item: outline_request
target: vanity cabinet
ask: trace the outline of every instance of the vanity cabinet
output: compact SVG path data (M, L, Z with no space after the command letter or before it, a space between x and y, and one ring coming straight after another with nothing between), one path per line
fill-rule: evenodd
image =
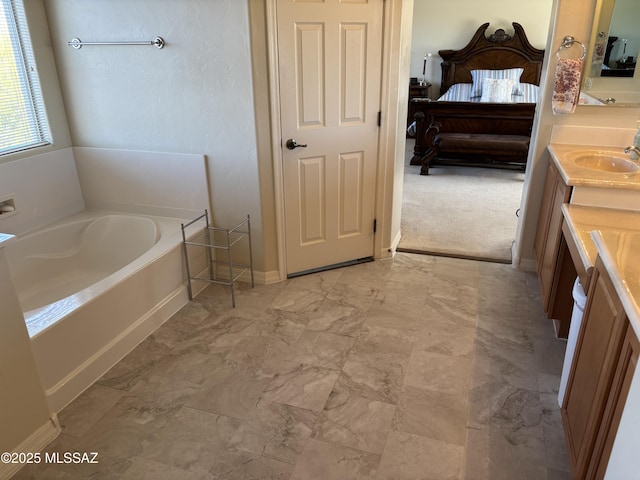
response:
M572 294L573 283L577 274L562 234L562 227L563 215L561 209L563 203L568 203L573 189L565 183L556 166L550 161L546 175L534 246L534 251L543 309L549 318L554 319L556 323L556 332L559 337L566 338L573 305Z
M640 354L640 343L632 327L627 323L625 336L622 345L610 392L603 416L586 477L599 479L604 478L612 451L618 432L621 420L634 376ZM617 478L614 473L612 478Z
M598 257L587 297L587 301L562 408L562 415L573 479L603 478L636 365L639 351L637 338L630 325L620 300L600 258Z

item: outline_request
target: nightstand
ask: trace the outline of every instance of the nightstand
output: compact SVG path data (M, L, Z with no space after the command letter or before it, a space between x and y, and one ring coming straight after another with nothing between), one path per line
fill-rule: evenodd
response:
M409 89L408 107L407 124L407 128L414 120L414 115L416 111L415 106L415 102L412 102L413 99L420 99L423 101L428 101L430 98L430 90L433 84L427 83L424 85L414 84L410 84Z

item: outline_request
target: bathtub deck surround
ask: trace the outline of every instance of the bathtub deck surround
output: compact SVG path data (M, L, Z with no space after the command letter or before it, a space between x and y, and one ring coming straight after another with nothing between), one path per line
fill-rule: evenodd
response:
M178 218L191 218L210 206L206 178L206 159L204 155L76 147L70 147L0 164L0 205L8 204L16 208L10 216L0 216L0 231L18 235L37 229L87 208Z
M15 289L10 275L5 249L16 241L13 235L0 233L0 366L1 393L0 398L0 452L35 452L44 448L56 438L61 431L55 413L52 414L47 404L31 349L30 342ZM8 478L19 469L20 465L5 462L0 462L0 478Z
M0 215L0 231L17 235L33 230L83 210L85 206L79 182L72 148L62 149L0 164L0 204L9 204L15 209L7 215Z
M398 253L394 258L309 275L274 284L239 289L236 309L230 306L227 287L209 286L59 414L63 432L47 451L99 451L99 465L43 465L26 467L15 480L84 477L135 479L149 477L191 479L219 478L240 479L255 478L432 479L570 478L557 398L564 346L542 314L535 275L500 264Z
M87 208L111 210L149 215L188 219L193 218L209 207L209 200L206 176L206 159L204 155L166 152L141 151L99 148L73 147L73 153L77 167L79 181Z

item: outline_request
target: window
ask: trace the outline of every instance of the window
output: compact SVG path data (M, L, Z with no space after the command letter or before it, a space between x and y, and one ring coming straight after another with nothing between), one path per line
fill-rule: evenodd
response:
M51 140L30 40L22 0L0 0L0 155L3 155L40 146L50 144Z

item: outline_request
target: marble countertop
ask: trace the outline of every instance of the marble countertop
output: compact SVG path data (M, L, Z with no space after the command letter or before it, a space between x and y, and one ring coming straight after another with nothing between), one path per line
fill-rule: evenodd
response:
M623 189L640 190L640 170L628 173L610 172L583 167L578 165L571 160L566 158L567 154L583 151L588 152L608 152L613 153L621 158L630 158L624 152L622 147L604 147L566 144L552 144L547 145L548 150L563 179L567 185L574 186L586 186L606 188L616 188Z
M627 210L594 207L569 204L562 204L562 214L567 221L567 225L574 241L578 247L582 263L588 273L594 267L596 258L598 252L590 234L593 230L624 232L640 232L640 212ZM640 250L638 253L640 261Z
M610 275L627 314L637 335L640 336L640 212L615 209L563 204L562 211L571 235L578 248L581 261L588 273L594 268L597 255L600 255L607 270Z
M623 306L636 335L640 338L640 264L639 259L640 253L640 231L632 232L628 231L596 230L591 233L592 239L605 266L611 277L615 289L622 302Z

